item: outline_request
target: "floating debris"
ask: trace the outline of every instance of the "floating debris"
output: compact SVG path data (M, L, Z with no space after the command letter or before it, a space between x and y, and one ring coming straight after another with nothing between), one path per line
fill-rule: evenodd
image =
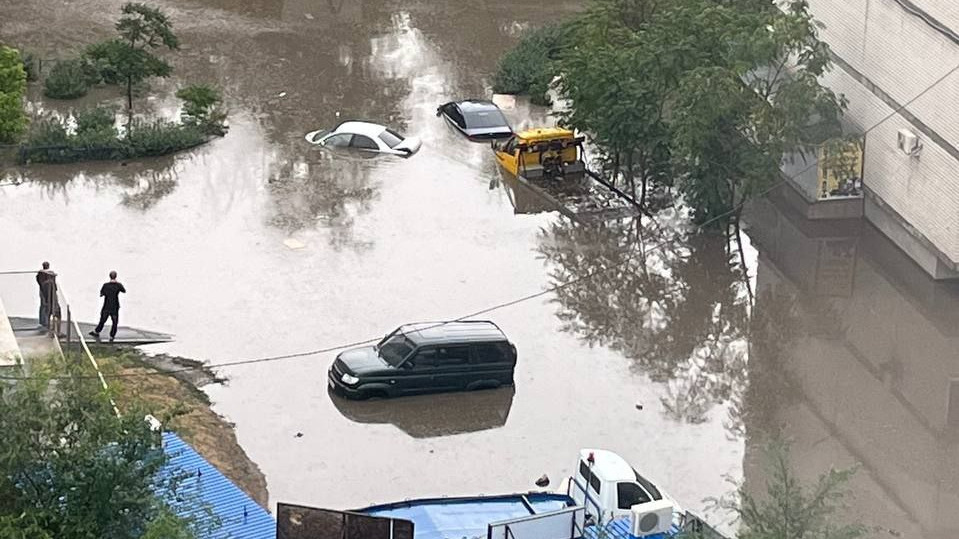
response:
M299 250L305 248L306 244L294 238L289 238L285 240L284 239L283 244L292 250Z

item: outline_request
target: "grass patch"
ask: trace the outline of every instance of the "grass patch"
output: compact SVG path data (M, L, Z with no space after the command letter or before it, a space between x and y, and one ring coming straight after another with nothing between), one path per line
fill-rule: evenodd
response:
M161 373L183 367L195 367L195 373L212 383L223 383L212 372L203 368L201 362L170 356L148 356L135 349L105 346L98 346L91 349L105 374L119 374L123 377L108 377L108 383L116 395L117 404L121 410L136 403L143 406L164 423L164 427L177 433L261 506L267 507L268 499L265 477L237 443L233 425L211 410L209 397L185 376Z

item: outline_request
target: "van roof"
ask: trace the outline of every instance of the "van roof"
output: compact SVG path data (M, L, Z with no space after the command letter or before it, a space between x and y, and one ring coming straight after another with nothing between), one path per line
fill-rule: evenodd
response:
M429 344L440 342L472 342L505 341L506 337L497 325L490 321L453 321L451 322L422 322L402 325L399 329L404 335L418 345Z
M594 462L592 466L592 472L602 480L614 482L627 481L631 482L636 480L636 474L634 470L627 461L615 453L607 450L597 449L582 449L580 452L580 460L586 462L590 453L594 454Z

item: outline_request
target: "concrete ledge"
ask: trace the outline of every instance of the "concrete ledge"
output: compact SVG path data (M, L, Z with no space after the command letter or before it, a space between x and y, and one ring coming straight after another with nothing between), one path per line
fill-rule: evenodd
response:
M0 367L13 367L22 364L23 359L21 353L15 334L6 314L2 300L0 300Z
M791 181L787 180L783 185L770 193L770 197L801 215L805 218L811 220L832 220L859 219L864 216L863 197L846 197L813 201L809 201Z

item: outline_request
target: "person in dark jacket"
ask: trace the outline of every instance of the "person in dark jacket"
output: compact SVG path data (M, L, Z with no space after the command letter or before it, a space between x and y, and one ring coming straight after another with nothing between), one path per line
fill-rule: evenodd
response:
M57 305L56 296L56 273L50 270L50 263L45 260L42 264L42 269L36 273L36 281L38 285L40 302L39 315L39 322L41 326L48 327L50 322L50 318L55 312L54 306Z
M115 270L109 273L110 280L102 285L100 292L100 296L104 298L100 316L99 322L94 331L89 334L99 340L99 335L103 328L107 319L110 318L112 323L110 334L110 341L112 342L116 336L117 330L119 310L119 293L126 293L124 286L117 279L117 274Z

